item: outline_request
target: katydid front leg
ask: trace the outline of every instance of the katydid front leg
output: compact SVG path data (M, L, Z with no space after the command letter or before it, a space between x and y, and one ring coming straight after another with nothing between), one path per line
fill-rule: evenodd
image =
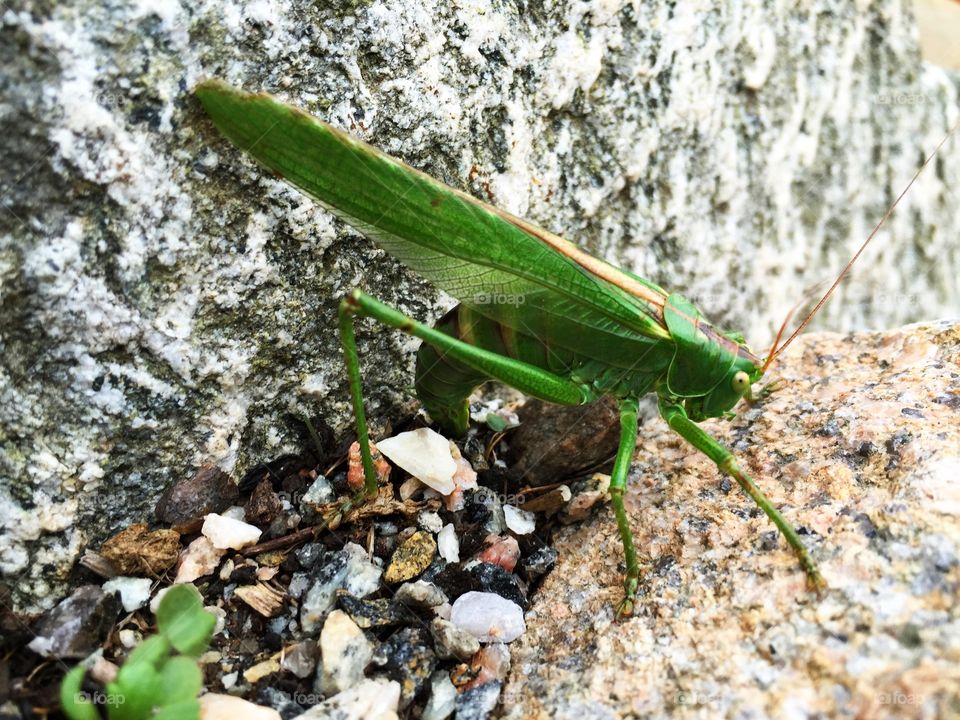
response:
M659 405L660 413L669 426L712 460L721 471L734 478L743 489L775 524L793 549L806 573L811 584L817 590L825 588L826 584L815 562L794 528L768 500L749 475L743 472L733 454L689 418L681 405L671 403L661 397Z
M569 380L527 363L473 346L413 319L358 290L354 290L341 301L339 308L339 325L355 417L365 480L364 495L374 497L377 492L377 481L369 445L369 435L364 411L358 355L353 328L354 316L370 317L388 326L419 338L453 358L528 395L553 403L565 405L580 405L596 399L596 395L586 385Z

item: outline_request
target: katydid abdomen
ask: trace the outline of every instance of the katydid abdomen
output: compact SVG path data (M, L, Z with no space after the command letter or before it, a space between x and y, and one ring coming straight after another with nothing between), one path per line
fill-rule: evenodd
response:
M583 383L597 396L640 397L652 391L657 381L662 378L674 355L674 347L666 341L631 338L609 343L601 348L577 348L579 337L568 336L564 345L544 341L488 317L476 308L461 303L437 321L434 328L465 343L535 366L560 377ZM432 419L447 432L458 436L466 432L468 420L468 398L477 387L492 378L424 343L417 353L415 384L417 396ZM597 355L610 356L610 361L598 359Z

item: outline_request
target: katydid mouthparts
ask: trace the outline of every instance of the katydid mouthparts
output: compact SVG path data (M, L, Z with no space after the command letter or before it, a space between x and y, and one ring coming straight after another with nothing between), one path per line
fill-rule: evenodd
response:
M330 520L378 491L365 415L354 323L357 316L370 318L423 340L416 359L415 392L432 420L449 434L462 435L468 426L468 397L481 384L493 378L544 401L577 406L611 395L619 404L621 433L610 481L610 496L626 558L625 594L617 615L632 613L639 581L639 563L623 500L638 430L638 399L655 392L660 414L668 426L732 477L778 528L795 553L813 588L826 587L816 563L796 532L727 449L698 425L703 419L734 416L732 409L742 398L751 398L751 388L821 307L892 211L893 205L825 295L785 343L778 344L787 322L764 361L752 352L741 335L716 329L689 300L592 256L562 238L445 185L333 127L266 94L248 94L216 79L199 83L194 92L219 130L239 148L460 302L431 328L355 289L339 304L339 325L365 479L364 491L344 504ZM522 302L485 302L486 297L522 297Z

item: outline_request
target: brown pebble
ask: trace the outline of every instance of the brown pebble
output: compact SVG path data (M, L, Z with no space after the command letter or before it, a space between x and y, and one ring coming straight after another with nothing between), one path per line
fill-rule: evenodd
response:
M41 655L62 658L83 658L92 653L111 632L120 609L120 602L113 593L107 593L95 585L85 585L76 589L72 594L46 613L31 629L34 638L30 645L31 649Z
M535 399L528 400L517 412L521 423L509 436L510 451L507 459L511 475L529 486L537 487L586 472L613 458L618 447L620 431L619 415L615 401L605 398L587 406L557 406Z
M255 488L245 507L245 520L249 523L262 527L270 524L273 519L279 515L282 510L282 502L275 492L269 480L261 480Z
M155 513L157 519L170 525L186 525L211 512L219 512L233 505L238 497L238 488L231 478L218 468L211 466L203 466L191 477L178 480L166 490L157 502Z
M569 487L565 485L561 485L543 494L526 501L520 508L530 512L540 512L547 515L551 515L557 512L565 506L571 499L572 493Z

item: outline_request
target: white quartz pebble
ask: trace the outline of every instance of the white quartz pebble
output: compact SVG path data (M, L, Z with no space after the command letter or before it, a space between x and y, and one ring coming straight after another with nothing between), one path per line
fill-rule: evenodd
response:
M119 592L122 606L125 612L132 612L146 605L150 597L152 582L149 578L122 577L114 577L103 584L102 589L106 592Z
M280 720L280 714L274 709L258 705L237 697L224 694L208 693L199 698L200 707L199 720Z
M372 646L358 626L347 614L340 610L335 610L327 617L320 635L320 645L322 664L318 674L324 694L329 696L351 688L363 679L364 669L370 661L373 651Z
M442 558L448 562L454 563L460 561L459 550L459 541L452 523L444 526L438 534L437 539L438 552Z
M178 563L177 573L174 583L188 583L213 572L218 566L227 549L215 548L210 539L204 536L200 536L193 540L187 548L181 553Z
M482 642L511 642L524 633L526 629L522 610L519 605L496 594L472 591L462 595L454 602L451 613L451 623L465 630Z
M263 532L256 527L242 521L210 512L205 518L201 531L203 536L207 537L215 548L222 549L233 549L238 550L256 544Z
M420 428L413 431L405 432L378 442L376 447L396 465L402 468L419 480L444 495L449 495L455 488L453 477L457 467L456 463L450 452L448 440L429 428Z
M420 720L445 720L453 714L458 691L449 678L449 673L442 671L437 671L431 677L430 695Z
M418 516L418 526L427 531L433 533L439 533L443 527L443 522L438 513L430 511L422 511Z
M295 720L329 720L333 718L340 720L396 720L401 691L401 685L395 681L378 678L362 680L356 685L331 697L319 704L312 707L302 714L295 716Z
M523 510L512 505L507 504L503 506L504 517L507 528L517 535L523 535L528 534L534 531L536 527L536 516L531 512Z

